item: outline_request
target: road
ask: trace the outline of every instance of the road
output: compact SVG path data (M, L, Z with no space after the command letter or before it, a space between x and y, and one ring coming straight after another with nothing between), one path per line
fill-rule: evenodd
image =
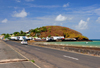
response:
M6 43L11 45L12 46L13 46L20 49L21 50L27 53L35 56L40 59L41 59L46 62L51 64L58 68L100 68L100 57L91 56L87 55L84 55L76 53L71 52L63 51L52 49L41 47L30 45L21 45L20 43L9 41L6 42Z
M21 53L16 52L13 48L12 50L12 47L11 47L0 40L0 68L39 68L39 66L37 66L34 62L33 64L30 60L29 62L28 59L20 54Z

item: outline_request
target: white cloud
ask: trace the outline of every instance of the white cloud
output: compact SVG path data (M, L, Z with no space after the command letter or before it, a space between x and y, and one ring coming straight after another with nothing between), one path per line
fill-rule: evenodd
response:
M3 21L2 19L2 23L7 23L8 19L7 21L6 17Z
M26 17L27 15L27 11L26 13L24 9L20 12L18 13L14 12L16 13L12 16L15 17Z
M16 0L17 2L21 2L21 0Z
M60 7L62 6L56 5L41 5L29 4L25 4L28 5L30 7L42 8L55 8Z
M31 1L35 1L33 0L24 0L28 2Z
M91 18L87 18L87 21L80 20L79 24L76 26L74 27L77 29L81 29L81 30L89 28L88 27L88 25L87 24L90 19Z
M100 15L100 8L96 9L95 8L95 13L98 15Z
M35 7L42 8L52 8L61 7L57 5L46 6L40 5L41 6L35 5L31 5L31 7Z
M89 19L91 18L87 18L87 21L91 20Z
M14 9L17 9L19 7L14 7Z
M71 17L67 18L67 20L72 20L73 18L74 17Z
M68 3L63 5L63 7L68 7L69 5L69 1Z
M57 16L55 20L56 21L64 21L68 18L64 16L62 16L61 14Z
M95 21L99 23L100 23L100 17L98 17L99 18Z

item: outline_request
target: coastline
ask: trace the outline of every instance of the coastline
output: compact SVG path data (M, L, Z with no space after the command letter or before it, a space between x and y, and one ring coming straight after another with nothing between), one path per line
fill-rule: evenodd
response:
M57 45L51 44L45 44L47 43L43 44L45 42L32 42L28 44L31 45L42 47L51 48L61 50L73 52L84 54L95 56L96 56L100 57L100 48L96 47L87 47L77 46L73 46L67 45L69 46L64 45L60 45L56 44Z
M75 48L86 49L96 50L100 51L100 47L91 46L87 46L77 45L78 46L74 45L76 46L72 45L68 44L69 45L63 44L52 44L45 42L34 42L34 44L41 45L45 45L49 46L47 45L56 46L69 47Z

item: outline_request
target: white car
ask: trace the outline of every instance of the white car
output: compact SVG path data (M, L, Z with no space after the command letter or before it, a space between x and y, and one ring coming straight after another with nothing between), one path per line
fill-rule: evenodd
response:
M28 44L27 41L21 41L21 44L26 44L27 45Z

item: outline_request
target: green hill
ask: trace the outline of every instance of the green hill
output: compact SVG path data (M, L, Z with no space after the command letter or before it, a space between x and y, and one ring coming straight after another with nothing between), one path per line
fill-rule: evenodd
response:
M79 32L74 30L67 27L57 26L44 26L39 28L28 30L31 32L30 35L30 36L34 36L33 37L37 35L38 36L42 38L43 37L45 37L50 36L48 37L53 36L65 36L65 38L77 38L77 40L88 40L88 38L84 36Z

